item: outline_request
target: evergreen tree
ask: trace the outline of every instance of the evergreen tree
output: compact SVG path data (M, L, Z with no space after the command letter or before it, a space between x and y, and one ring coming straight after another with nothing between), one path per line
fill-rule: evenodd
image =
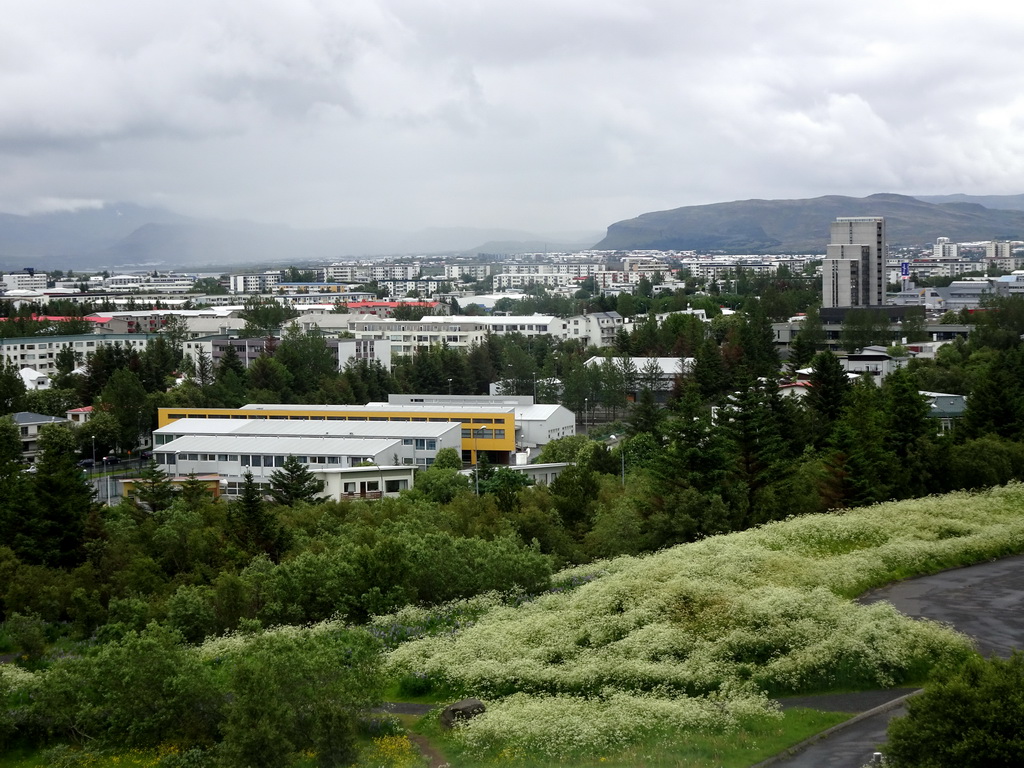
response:
M712 336L707 336L697 351L692 374L693 379L697 386L700 395L703 399L714 402L727 389L727 376L719 347L715 340Z
M789 454L788 445L781 432L777 409L773 408L771 400L778 397L777 387L773 381L765 382L751 381L739 391L733 404L719 412L722 428L732 444L733 463L730 474L735 487L734 502L737 506L735 517L738 526L743 528L783 517L787 514L785 486L792 471L792 458Z
M139 479L135 486L135 498L153 512L159 512L169 507L174 497L173 486L167 475L152 459L141 471Z
M645 387L641 391L637 402L633 407L628 426L628 431L631 436L643 433L647 433L654 436L656 440L660 440L660 428L665 416L664 410L657 405L653 394L649 388Z
M903 477L898 459L887 444L886 419L881 406L881 394L871 380L863 378L851 388L847 405L832 432L828 462L831 493L843 506L860 506L888 500L897 495Z
M284 366L288 373L292 391L299 397L316 390L324 379L333 380L339 376L339 366L336 351L329 348L322 333L316 329L304 333L294 322L286 331L274 354L274 360Z
M145 389L135 373L127 369L120 369L113 372L102 392L102 406L105 411L113 415L119 426L118 443L122 448L132 450L138 444L140 434L152 425L152 417Z
M740 340L743 356L742 366L751 378L777 378L779 370L779 357L774 345L774 334L769 320L762 311L759 303L755 301L740 326Z
M20 430L11 417L0 417L0 516L0 541L17 555L32 562L42 561L37 548L37 539L40 534L37 527L40 523L36 501L34 484L30 476L23 471Z
M0 413L13 413L21 410L26 391L25 383L16 367L8 361L4 361L0 366Z
M250 472L245 472L242 492L238 499L230 504L229 515L235 537L244 550L250 554L265 553L276 562L287 547L287 536L275 514L269 509L263 497L263 493Z
M35 492L38 503L34 515L26 519L23 535L31 541L32 551L26 554L29 561L51 566L65 567L77 564L84 558L85 523L93 510L95 491L76 463L78 452L78 440L72 428L62 423L42 427L39 439L40 456L36 463Z
M302 463L294 455L290 455L285 458L283 466L272 473L270 477L270 495L279 504L286 506L292 506L301 502L312 502L317 500L317 496L323 489L324 485L323 481L314 478L307 466Z
M237 348L234 344L228 343L224 349L217 365L216 375L219 381L227 372L232 371L239 379L244 381L246 374L246 369Z
M831 351L826 350L817 354L813 359L809 390L805 398L805 403L815 417L815 445L822 446L827 439L833 426L841 415L850 386L849 380L839 360Z
M666 422L664 427L667 444L651 466L651 494L647 502L652 509L648 523L651 530L649 546L656 547L689 541L704 535L732 531L736 524L731 511L736 505L727 502L733 496L729 481L729 471L734 462L732 448L724 432L712 423L710 410L701 399L696 385L692 383L685 388L672 416Z
M263 352L252 364L248 372L249 397L256 402L283 403L290 401L291 385L291 376L287 369L270 355Z

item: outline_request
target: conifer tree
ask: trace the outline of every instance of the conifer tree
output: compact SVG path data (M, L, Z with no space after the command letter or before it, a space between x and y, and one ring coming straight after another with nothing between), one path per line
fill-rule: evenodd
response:
M245 472L241 496L230 505L229 516L235 537L241 546L250 554L265 553L276 561L287 547L287 536L276 516L268 507L263 497L263 493L250 472Z
M159 512L169 507L174 497L173 486L166 473L152 460L141 470L138 483L135 488L135 498L153 512Z
M285 459L283 466L272 473L270 477L270 495L278 503L285 506L292 506L300 502L314 502L324 486L323 481L314 478L308 468L293 455L289 455Z
M72 428L63 424L53 424L42 428L39 439L40 455L36 463L35 488L38 503L32 516L26 520L24 533L33 546L29 561L52 566L67 567L79 563L85 557L83 548L86 519L90 516L94 502L95 490L75 463L78 453L78 442Z

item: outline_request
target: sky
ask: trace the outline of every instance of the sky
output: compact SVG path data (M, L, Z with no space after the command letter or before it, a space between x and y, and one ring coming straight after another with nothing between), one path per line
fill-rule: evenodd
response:
M127 201L196 216L287 224L296 227L500 227L547 233L601 233L609 224L650 211L752 198L802 198L830 194L1024 194L1024 7L1011 2L928 0L728 0L159 0L33 1L0 0L0 211L23 214Z

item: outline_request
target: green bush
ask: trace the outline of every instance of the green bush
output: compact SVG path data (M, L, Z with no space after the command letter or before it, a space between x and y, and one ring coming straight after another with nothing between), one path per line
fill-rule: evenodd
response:
M907 701L907 716L893 720L889 727L889 742L885 750L888 765L899 768L1015 768L1024 764L1024 732L1020 729L1024 720L1024 655L1016 651L1009 660L972 657L962 667L943 671L934 682L926 686L924 693Z

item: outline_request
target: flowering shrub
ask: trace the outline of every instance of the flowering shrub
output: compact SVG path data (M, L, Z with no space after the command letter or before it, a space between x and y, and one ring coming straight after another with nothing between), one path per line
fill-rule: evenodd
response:
M630 693L606 689L599 697L587 698L564 695L540 699L523 694L515 694L494 705L484 713L457 726L459 736L464 745L477 753L500 755L510 743L516 746L518 753L557 759L579 754L596 754L619 751L641 739L656 735L665 745L677 744L694 731L713 732L734 729L750 717L781 716L773 703L763 697L746 694L692 698L666 698L662 696Z
M413 768L421 763L420 755L405 734L377 737L372 740L372 746L360 764L382 768Z
M519 606L494 604L471 623L404 643L389 652L389 668L394 675L423 675L455 690L491 699L487 713L459 731L461 738L476 751L495 751L503 744L536 744L538 750L565 749L604 750L642 736L645 728L665 728L661 713L672 712L677 728L728 728L736 721L727 715L732 702L758 702L759 696L856 687L885 687L923 676L935 664L968 654L968 640L933 622L910 620L886 604L858 605L849 598L890 581L1024 550L1024 487L1012 485L976 494L960 493L793 519L666 550L645 558L624 557L554 577L554 584L579 583L574 589L551 591ZM645 716L627 719L626 713L641 711Z

